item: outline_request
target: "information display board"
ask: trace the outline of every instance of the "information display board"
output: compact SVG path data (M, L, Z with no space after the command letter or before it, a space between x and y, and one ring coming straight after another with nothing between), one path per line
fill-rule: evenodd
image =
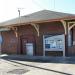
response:
M44 40L44 50L47 51L63 51L65 47L65 40L64 35L53 35L55 36L49 35L44 35L43 42Z

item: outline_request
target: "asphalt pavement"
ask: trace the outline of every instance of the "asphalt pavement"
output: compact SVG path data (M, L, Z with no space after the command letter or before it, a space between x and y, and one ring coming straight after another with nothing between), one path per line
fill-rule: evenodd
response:
M64 57L32 57L21 55L1 55L0 58L0 75L75 75L75 58L73 57L68 57L62 58Z

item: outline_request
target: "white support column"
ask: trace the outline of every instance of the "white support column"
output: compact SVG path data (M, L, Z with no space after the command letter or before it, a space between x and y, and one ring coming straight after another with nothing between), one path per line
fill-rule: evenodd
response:
M64 39L67 33L67 32L66 28L67 30L66 26L66 22L63 20L59 21L61 22L64 28L65 33L64 37ZM66 43L64 42L65 45L63 53L63 57L65 57L65 53L66 47ZM66 41L66 39L63 40Z
M43 36L43 56L45 56L45 46L44 35Z
M36 29L37 33L38 37L39 35L39 25L37 24L31 23L32 26Z
M63 57L65 57L65 54L66 46L65 39L66 41L65 36L64 34L64 43L65 47L64 45Z

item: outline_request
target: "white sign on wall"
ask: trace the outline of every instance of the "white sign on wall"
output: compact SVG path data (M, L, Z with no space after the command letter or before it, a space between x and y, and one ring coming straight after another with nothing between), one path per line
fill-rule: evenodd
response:
M63 51L65 48L65 40L64 35L53 35L55 36L48 35L44 35L43 42L44 40L44 50L47 51Z

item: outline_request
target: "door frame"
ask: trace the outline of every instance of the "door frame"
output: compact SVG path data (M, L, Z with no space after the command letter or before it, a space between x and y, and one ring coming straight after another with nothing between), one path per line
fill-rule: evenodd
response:
M33 35L28 34L24 35L21 35L20 38L20 55L22 50L23 52L22 48L22 39L27 39L27 43L31 43L33 42L33 57L36 53L36 49L35 46L36 48L36 43L35 36ZM33 40L27 38L28 37L32 37ZM30 40L30 42L28 41ZM25 53L21 53L23 54ZM26 55L27 55L27 54L26 53Z

